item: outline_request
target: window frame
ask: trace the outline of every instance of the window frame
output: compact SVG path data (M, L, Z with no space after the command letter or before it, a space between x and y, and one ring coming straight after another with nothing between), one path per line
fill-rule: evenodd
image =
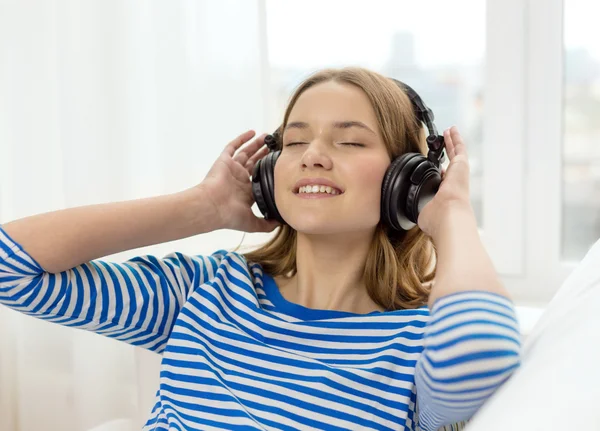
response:
M518 202L512 203L505 198L503 204L492 199L490 205L502 205L508 210L519 209L522 213L520 258L522 262L521 272L498 272L517 303L543 306L549 302L578 263L562 259L563 178L564 106L564 0L528 0L523 2L513 1L491 6L494 2L487 1L491 8L511 7L507 3L520 3L525 25L521 43L524 48L520 53L523 57L524 98L523 123L524 138L521 148L508 160L505 155L504 162L522 170L522 191L518 196ZM510 248L509 242L504 242L500 253L493 257L497 268ZM492 166L488 172L484 166L484 176L489 173L488 181L498 183L499 173ZM497 148L484 148L484 152L491 160L497 152ZM488 14L488 24L499 26L501 21ZM516 228L516 218L505 224L508 229ZM483 234L499 235L499 231L495 231L496 226ZM485 199L494 191L484 189ZM495 53L489 52L492 59Z
M502 2L486 1L486 41L484 85L483 134L483 182L482 186L483 226L480 232L482 240L498 272L503 276L518 277L523 275L525 270L524 223L524 202L526 118L526 43L526 9L522 0L507 0Z

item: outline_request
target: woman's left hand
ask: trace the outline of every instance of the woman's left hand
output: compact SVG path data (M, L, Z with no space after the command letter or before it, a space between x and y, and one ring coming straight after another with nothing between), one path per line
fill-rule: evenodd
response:
M442 181L439 190L431 201L425 205L418 218L418 224L421 230L433 238L435 238L443 221L448 218L450 212L462 213L472 217L473 213L470 201L469 183L470 177L469 162L465 144L455 125L454 126L444 131L444 140L447 154L450 162L446 171L442 173Z

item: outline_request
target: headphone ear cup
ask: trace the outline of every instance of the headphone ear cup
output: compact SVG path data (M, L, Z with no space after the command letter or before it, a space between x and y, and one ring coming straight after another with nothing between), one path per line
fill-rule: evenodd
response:
M251 184L252 188L253 197L262 215L266 217L267 211L268 212L262 187L261 178L260 180L262 170L264 169L263 164L264 164L263 159L259 159L255 164L253 171Z
M410 185L407 196L406 203L406 213L409 220L416 224L420 213L426 204L431 201L439 189L441 182L441 170L433 164L429 159L424 158L413 170L410 176Z
M415 225L408 217L406 205L406 201L410 187L410 177L414 167L421 161L426 158L421 154L417 153L406 153L395 159L388 168L382 184L381 209L381 217L384 223L396 231L403 231L408 230Z
M262 159L257 162L253 170L252 183L252 190L254 198L260 211L267 220L274 219L285 225L285 222L280 215L275 203L274 192L274 170L275 164L280 154L279 150L268 154Z

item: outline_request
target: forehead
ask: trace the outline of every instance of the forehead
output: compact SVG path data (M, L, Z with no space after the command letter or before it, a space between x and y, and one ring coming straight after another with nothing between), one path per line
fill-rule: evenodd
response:
M314 121L324 121L328 122L338 120L349 120L362 121L373 127L377 124L375 113L368 97L363 90L351 84L330 81L317 84L302 93L291 110L288 121L301 120L309 122Z

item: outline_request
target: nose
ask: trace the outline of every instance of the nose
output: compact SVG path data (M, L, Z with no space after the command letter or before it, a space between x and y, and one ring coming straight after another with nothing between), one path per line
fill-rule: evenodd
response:
M332 160L326 149L326 145L319 140L315 140L308 144L306 149L301 158L301 165L302 169L312 169L319 168L329 170L332 168Z

